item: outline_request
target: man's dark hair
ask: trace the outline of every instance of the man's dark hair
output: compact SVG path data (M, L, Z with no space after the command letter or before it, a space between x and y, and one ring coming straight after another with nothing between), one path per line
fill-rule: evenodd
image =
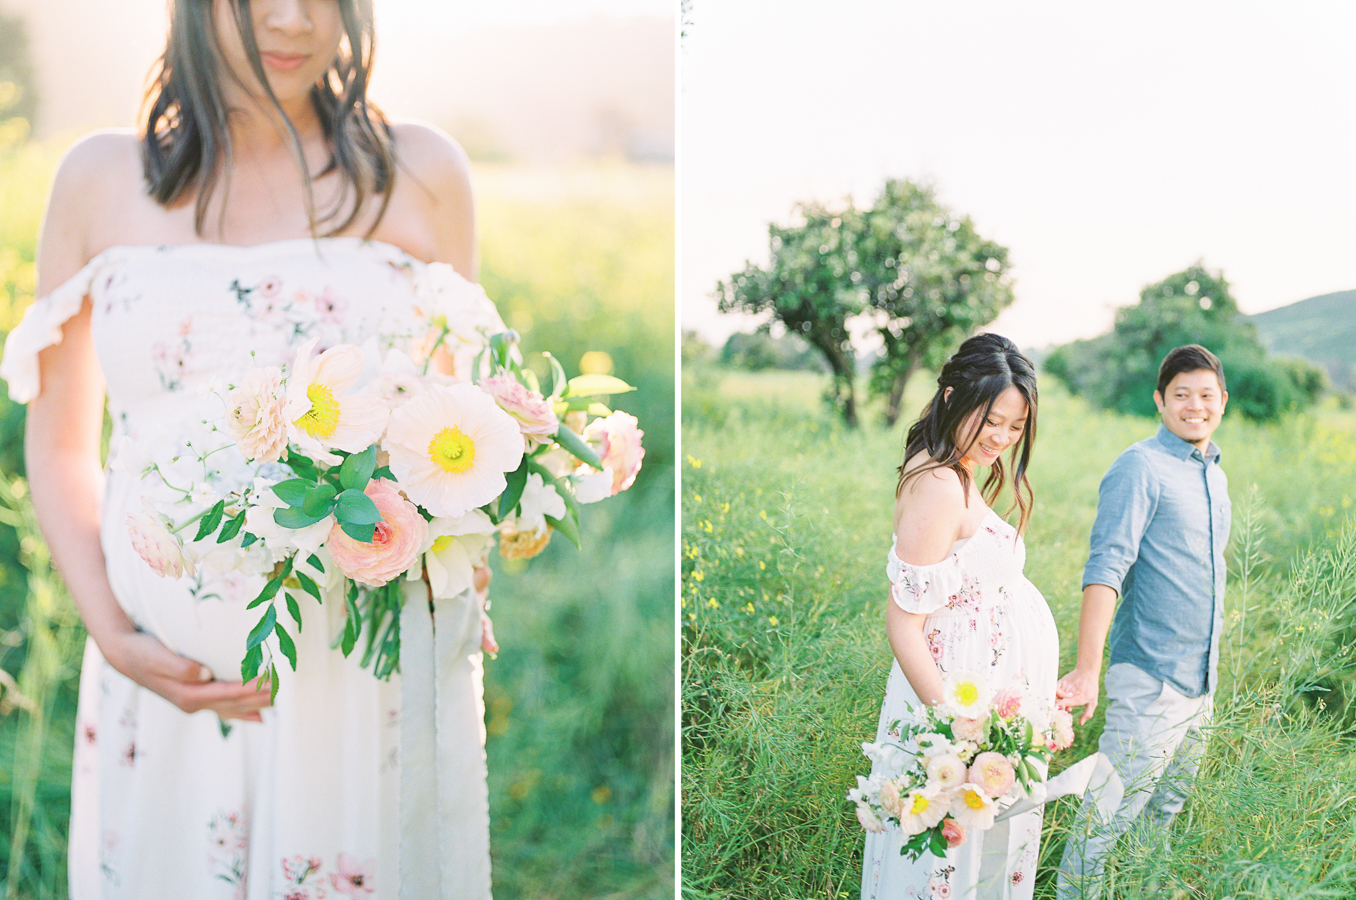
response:
M1217 376L1221 392L1226 392L1225 375L1221 361L1209 350L1199 344L1190 344L1173 349L1165 356L1159 370L1157 388L1158 394L1163 395L1172 379L1181 373L1202 370L1212 370Z

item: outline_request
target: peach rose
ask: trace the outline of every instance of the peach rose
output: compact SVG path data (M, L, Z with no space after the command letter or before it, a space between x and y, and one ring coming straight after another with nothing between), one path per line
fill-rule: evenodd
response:
M226 398L227 410L225 421L226 430L246 459L264 462L272 462L280 459L287 443L287 423L284 417L281 383L281 371L275 367L249 369L243 384L230 391Z
M948 816L943 822L942 831L943 836L946 840L948 848L954 848L964 843L967 836L966 829L959 823L955 819Z
M887 779L880 785L880 803L887 814L898 817L902 814L903 806L903 796L900 791L898 783L892 779Z
M643 433L638 427L638 420L633 416L621 411L614 411L608 417L596 419L587 426L584 433L585 439L597 449L603 465L612 470L614 479L612 489L614 495L631 486L640 468L645 452L641 444Z
M859 822L866 831L874 833L883 833L886 829L885 824L867 804L860 802L856 804L856 814Z
M1020 713L1022 697L1020 689L1014 686L1009 686L998 693L993 700L993 707L996 713L1003 719L1011 719Z
M425 542L428 526L415 505L400 495L393 482L380 479L369 482L364 492L376 505L382 519L376 526L372 541L368 543L360 542L346 534L337 522L331 530L327 542L332 558L343 574L355 581L372 586L383 585L410 568Z
M1015 779L1015 771L1010 761L1000 753L990 751L978 754L974 759L969 770L969 782L981 787L990 797L997 798L1006 794L1011 788Z

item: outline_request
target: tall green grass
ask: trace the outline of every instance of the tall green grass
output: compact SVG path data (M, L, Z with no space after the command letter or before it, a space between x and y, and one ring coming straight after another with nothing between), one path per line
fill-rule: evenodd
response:
M683 373L682 769L683 891L690 898L841 898L859 893L862 834L844 794L868 768L859 743L872 739L892 655L884 634L885 563L902 429L846 429L820 403L819 377L789 373L751 374L701 368ZM1356 532L1347 525L1356 488L1356 421L1335 407L1270 427L1227 418L1218 433L1235 512L1221 679L1208 755L1187 810L1176 822L1167 854L1122 845L1107 873L1113 897L1271 897L1356 895L1356 839L1352 839L1353 783L1351 636L1356 624ZM1153 421L1106 414L1044 383L1032 477L1037 505L1027 536L1027 575L1045 595L1060 629L1062 672L1074 664L1081 575L1100 477L1118 452L1155 429ZM1070 798L1048 806L1036 896L1053 896L1053 876L1075 808ZM1056 770L1094 750L1102 723L1101 710L1054 763ZM919 378L907 405L921 407L928 388Z
M483 282L522 336L525 351L553 349L572 375L589 349L604 352L618 375L641 388L616 404L637 416L646 434L644 467L631 491L586 510L582 552L560 538L527 567L494 560L493 611L501 652L486 663L487 753L490 779L493 879L498 896L529 898L667 898L673 893L673 555L674 535L673 242L673 170L665 167L598 166L558 172L493 166L477 173ZM0 396L0 674L0 805L8 815L0 843L0 876L6 898L63 898L76 677L84 636L73 608L52 574L25 501L21 459L22 409ZM0 154L0 330L8 331L32 298L34 237L58 147L30 145Z

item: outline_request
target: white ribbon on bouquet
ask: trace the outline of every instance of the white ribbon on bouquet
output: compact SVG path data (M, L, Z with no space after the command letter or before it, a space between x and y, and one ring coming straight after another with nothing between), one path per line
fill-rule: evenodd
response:
M427 582L404 581L401 617L401 671L400 900L490 900L488 803L482 678L480 599L472 588L453 598L430 600Z
M1025 812L1036 809L1055 799L1070 794L1081 796L1093 788L1100 821L1107 821L1119 806L1124 793L1124 785L1107 756L1097 751L1062 771L1059 775L1033 787L1030 795L1018 800L995 816L995 821L1000 821Z

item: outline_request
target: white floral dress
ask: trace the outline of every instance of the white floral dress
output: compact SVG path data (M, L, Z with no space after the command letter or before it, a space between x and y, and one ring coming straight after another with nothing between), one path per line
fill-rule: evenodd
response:
M899 560L892 544L886 560L892 601L908 613L925 614L924 634L933 658L943 673L973 671L984 674L995 691L1014 685L1024 687L1031 696L1053 704L1058 662L1058 636L1050 610L1039 591L1022 575L1026 546L1014 528L990 510L976 534L955 544L944 561L920 567ZM862 888L863 900L902 900L906 898L1000 898L1016 900L1033 896L1042 819L1039 808L998 823L978 840L974 836L939 859L925 852L914 862L898 853L902 837L898 827L866 836ZM896 721L909 719L920 702L896 661L891 668L876 737L878 743L898 734L889 730Z
M382 682L331 646L343 617L337 596L304 607L295 675L282 662L277 706L263 711L263 724L236 722L226 735L213 712L187 714L113 670L89 641L81 674L72 794L70 864L72 900L175 898L199 900L319 900L323 898L488 898L490 890L479 618L473 593L441 602L430 617L426 588L415 582L408 589L426 592L402 614L402 674ZM3 373L16 400L38 394L37 352L61 340L61 325L89 301L94 342L106 383L115 449L125 437L180 449L223 410L212 386L238 382L248 367L289 364L299 344L318 337L319 348L373 340L405 347L419 331L415 293L425 266L394 246L351 238L303 239L241 247L206 244L116 247L99 255L72 279L33 305L7 342ZM223 679L238 680L245 639L258 611L245 609L264 579L230 571L171 580L158 577L133 549L124 522L157 487L109 459L102 537L112 589L132 620L176 652L204 663Z

